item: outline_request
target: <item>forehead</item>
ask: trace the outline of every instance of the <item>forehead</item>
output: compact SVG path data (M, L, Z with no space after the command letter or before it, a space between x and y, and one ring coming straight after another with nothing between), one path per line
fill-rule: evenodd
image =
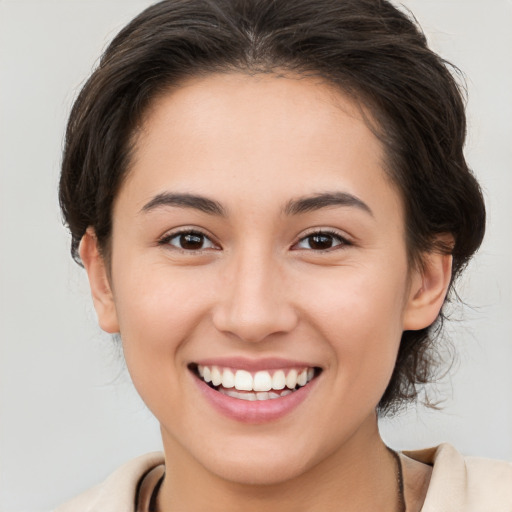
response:
M397 193L384 172L385 153L382 145L369 128L360 106L332 85L317 77L306 77L229 73L190 79L155 99L144 117L135 145L134 158L125 187L137 193L132 199L140 207L153 196L170 188L179 192L192 192L206 195L214 193L220 201L230 202L241 199L260 207L273 201L282 203L289 196L323 192L335 188L358 196L379 197L384 187L395 207L399 202Z
M216 73L204 77L187 79L156 98L144 116L138 145L154 140L155 129L180 130L180 138L194 137L195 144L201 138L220 144L229 142L226 138L241 141L243 134L247 134L245 148L249 145L252 150L256 149L258 144L268 144L277 141L286 143L282 151L293 141L298 145L302 141L307 141L310 146L325 139L325 145L335 138L339 144L347 135L347 127L351 137L372 138L363 116L370 120L372 115L359 104L352 100L338 88L319 77L275 74ZM372 145L378 150L382 149L379 141L373 138Z

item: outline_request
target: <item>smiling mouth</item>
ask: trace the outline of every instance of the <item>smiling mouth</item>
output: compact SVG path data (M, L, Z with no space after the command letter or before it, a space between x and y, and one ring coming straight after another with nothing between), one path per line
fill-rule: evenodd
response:
M194 363L189 365L189 369L201 380L214 390L233 398L249 401L265 401L284 397L293 393L307 385L323 371L318 367L296 368L269 370L263 370L252 372L245 370L215 366L199 365Z

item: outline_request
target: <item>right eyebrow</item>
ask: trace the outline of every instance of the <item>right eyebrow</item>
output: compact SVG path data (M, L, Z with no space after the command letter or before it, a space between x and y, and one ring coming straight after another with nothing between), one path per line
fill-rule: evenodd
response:
M354 207L372 216L373 213L369 206L360 199L352 194L345 192L334 191L332 192L321 193L310 196L302 197L291 201L287 203L284 209L284 213L288 215L295 215L317 210L333 206L346 207Z
M169 206L195 209L204 213L219 216L226 216L226 212L224 208L219 202L200 195L184 193L173 193L165 192L155 196L147 203L142 207L141 212L146 212L154 210L158 208Z

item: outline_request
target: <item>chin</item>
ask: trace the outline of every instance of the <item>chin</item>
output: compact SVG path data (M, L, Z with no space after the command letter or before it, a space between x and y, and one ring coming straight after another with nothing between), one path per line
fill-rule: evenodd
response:
M229 444L229 448L220 443L214 448L202 451L202 454L208 453L208 457L198 457L197 460L211 473L224 480L242 485L276 485L297 478L316 465L314 449L310 446L305 445L298 440L293 443L287 443L286 439L281 437L280 439L238 439L234 438Z
M293 479L301 475L307 471L307 467L298 461L283 458L280 453L279 458L270 456L264 459L260 456L256 457L247 457L242 459L226 461L226 458L219 464L214 465L208 469L222 479L234 483L241 485L260 486L268 486L277 485Z

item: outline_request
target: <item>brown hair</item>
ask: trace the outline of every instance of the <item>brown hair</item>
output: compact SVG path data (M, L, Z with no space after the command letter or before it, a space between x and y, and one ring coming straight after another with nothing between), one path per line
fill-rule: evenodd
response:
M118 34L104 53L98 66L81 91L72 109L67 128L60 185L60 203L65 220L72 234L71 254L79 262L78 245L88 226L94 228L104 255L108 257L113 201L128 170L134 134L143 114L155 96L185 78L219 72L270 73L277 70L320 75L369 108L378 125L372 128L386 148L388 173L400 191L405 205L407 245L411 263L421 264L421 252L439 250L453 254L452 283L481 243L485 229L485 208L480 188L468 167L463 154L466 127L463 97L447 63L428 48L425 37L414 21L384 0L165 0L146 9ZM418 385L432 381L438 369L435 339L443 320L442 311L436 322L425 330L404 331L394 372L379 405L380 414L393 410L418 396ZM453 236L453 244L443 246L438 235L448 233Z

